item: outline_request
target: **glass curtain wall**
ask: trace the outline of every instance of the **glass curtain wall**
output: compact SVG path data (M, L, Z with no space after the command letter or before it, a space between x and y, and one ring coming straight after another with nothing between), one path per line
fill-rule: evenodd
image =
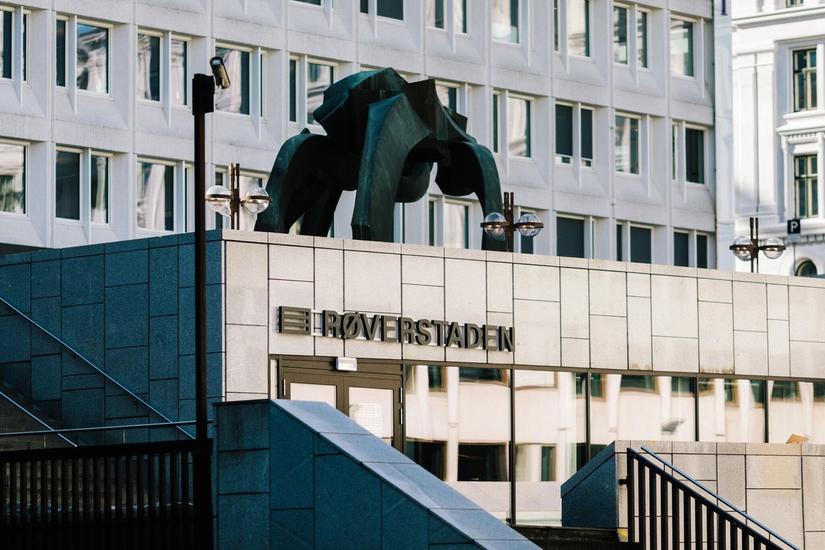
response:
M740 379L728 379L718 378L714 379L700 378L698 382L698 406L700 411L699 440L713 442L761 442L765 440L765 382Z

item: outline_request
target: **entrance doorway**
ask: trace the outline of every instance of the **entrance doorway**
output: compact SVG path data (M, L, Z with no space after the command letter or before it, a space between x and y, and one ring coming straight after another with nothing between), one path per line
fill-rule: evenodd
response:
M329 404L396 449L403 452L402 413L401 389L402 383L401 365L359 364L359 372L334 371L334 362L296 362L281 361L279 397L292 400L320 401Z

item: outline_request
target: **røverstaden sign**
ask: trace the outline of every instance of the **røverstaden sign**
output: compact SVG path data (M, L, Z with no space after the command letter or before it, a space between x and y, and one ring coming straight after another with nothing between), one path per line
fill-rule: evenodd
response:
M329 310L323 310L320 315L320 326L313 326L313 317L311 309L285 306L279 306L278 332L286 334L314 335L344 339L363 339L371 341L396 342L408 344L427 345L512 352L515 346L515 337L514 328L496 325L465 323L425 319L415 320L411 318L379 314L375 315L355 312L340 313Z

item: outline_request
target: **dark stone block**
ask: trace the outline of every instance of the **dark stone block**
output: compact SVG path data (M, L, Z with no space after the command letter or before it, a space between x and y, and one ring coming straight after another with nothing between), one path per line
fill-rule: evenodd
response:
M219 494L264 493L269 493L269 474L270 470L269 455L269 448L259 450L246 450L217 452L218 465Z
M349 434L328 433L323 436L333 445L349 456L355 457L359 462L372 463L396 463L414 465L413 461L380 439L371 434Z
M336 454L340 454L340 450L332 445L326 440L324 436L318 435L314 435L315 445L315 455Z
M206 242L206 284L220 284L222 280L222 241ZM185 287L194 286L194 244L182 244L178 247L179 277L179 287ZM187 239L187 235L179 235L181 240Z
M2 298L24 313L30 312L31 286L31 268L29 263L18 264L4 265L0 266L0 298Z
M209 285L206 290L207 326L207 352L223 352L223 344L221 326L222 294L220 285ZM194 305L194 287L179 289L179 329L179 354L194 354L194 332L195 328Z
M258 450L270 448L269 431L268 403L260 400L251 402L235 403L230 406L221 405L216 408L218 427L217 451L221 452L241 450Z
M22 316L16 315L0 316L0 362L8 362L29 361L31 354L31 333L32 327Z
M50 260L52 261L36 262L31 265L31 294L32 298L50 297L59 297L61 292L61 262L58 260Z
M105 244L96 244L94 245L86 245L62 249L62 259L98 255L103 255L105 252Z
M105 369L108 375L134 393L145 393L149 391L148 346L140 346L139 347L121 348L106 350L106 358Z
M31 396L31 363L27 361L23 362L6 362L0 363L0 381L5 384L10 386L30 400Z
M414 550L428 547L428 514L426 510L420 507L396 490L382 483L381 510L381 533L382 547L387 550Z
M127 252L111 253L107 253L105 257L105 282L106 286L112 286L130 284L147 283L149 280L149 268L148 249L144 249Z
M62 376L62 391L66 392L74 390L99 389L103 390L105 378L101 375L97 374L83 374L79 375Z
M323 434L327 432L341 434L372 435L368 431L326 403L301 401L279 400L274 402L275 406L283 410L313 430Z
M269 530L265 528L251 528L251 526L265 526L269 524L270 518L266 493L257 495L218 495L218 548L227 549L261 550L270 548Z
M178 358L180 384L179 389L180 399L195 399L195 360L194 355L185 355ZM211 398L222 398L222 354L218 353L207 354L207 395Z
M430 544L459 544L470 543L469 539L454 528L438 518L428 514L428 526L429 540Z
M324 455L315 457L315 500L316 520L314 528L316 548L379 548L381 535L380 498L380 482L378 478L347 457L340 455Z
M61 356L58 354L54 355L49 355L33 357L31 361L31 368L32 372L31 381L31 390L32 400L36 401L55 400L60 398L61 392Z
M440 508L430 510L433 515L462 534L474 540L524 541L524 537L487 512L479 508L475 510L457 510ZM433 520L431 520L430 542L433 543Z
M268 445L273 449L271 453L271 472L270 505L272 509L307 508L313 505L313 476L314 436L311 431L281 410L266 404L270 417Z
M148 402L157 410L162 414L171 420L178 420L178 378L173 379L157 380L151 380L149 383L149 397Z
M63 425L66 427L78 427L99 426L104 424L104 398L103 389L88 389L68 391L65 390L65 383L66 379L64 376L64 386L62 408L62 413Z
M413 463L404 464L392 463L365 463L366 467L375 472L385 481L403 492L410 498L427 508L441 508L475 510L479 506L457 491L447 485L423 468Z
M120 394L122 395L105 396L105 414L107 421L127 419L138 417L144 418L143 423L148 422L150 415L149 409L133 396L126 394ZM157 419L152 420L157 422Z
M62 326L61 337L64 342L76 350L97 366L102 368L104 361L104 349L103 304L90 304L71 307L63 307L61 322Z
M136 250L147 250L150 239L146 238L135 239L116 241L107 243L104 245L106 254L135 251Z
M57 297L36 298L31 300L31 318L37 323L55 336L53 337L37 327L32 326L31 331L32 342L31 345L32 355L39 355L60 353L61 347L59 341L54 337L59 337L61 330L61 300L58 295Z
M31 262L43 262L61 259L61 249L39 249L41 250L31 251Z
M66 260L65 250L61 277L62 289L62 303L64 307L84 304L101 303L104 299L104 260L103 255L96 255L81 257L71 257Z
M107 348L114 348L140 346L146 346L148 342L148 284L138 284L106 288L106 326L105 335Z
M163 315L177 314L178 310L178 255L176 247L152 248L149 253L149 282L150 304L150 314L154 316Z
M275 510L271 511L270 533L272 550L299 550L304 549L309 550L314 548L313 529L313 509L302 509L300 510Z
M150 317L149 324L149 373L150 379L176 378L178 374L178 319L176 315L159 317Z
M23 264L31 262L31 252L19 252L17 253L0 255L0 266L5 265Z
M154 237L147 239L149 248L173 247L177 247L178 243L178 234L172 234L174 235L169 235L157 237Z

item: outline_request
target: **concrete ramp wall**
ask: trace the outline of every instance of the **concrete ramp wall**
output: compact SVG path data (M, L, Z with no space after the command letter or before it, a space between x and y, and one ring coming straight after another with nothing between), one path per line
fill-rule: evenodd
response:
M218 548L264 549L341 548L377 549L452 548L528 549L536 546L400 453L330 406L314 402L257 400L216 404Z

